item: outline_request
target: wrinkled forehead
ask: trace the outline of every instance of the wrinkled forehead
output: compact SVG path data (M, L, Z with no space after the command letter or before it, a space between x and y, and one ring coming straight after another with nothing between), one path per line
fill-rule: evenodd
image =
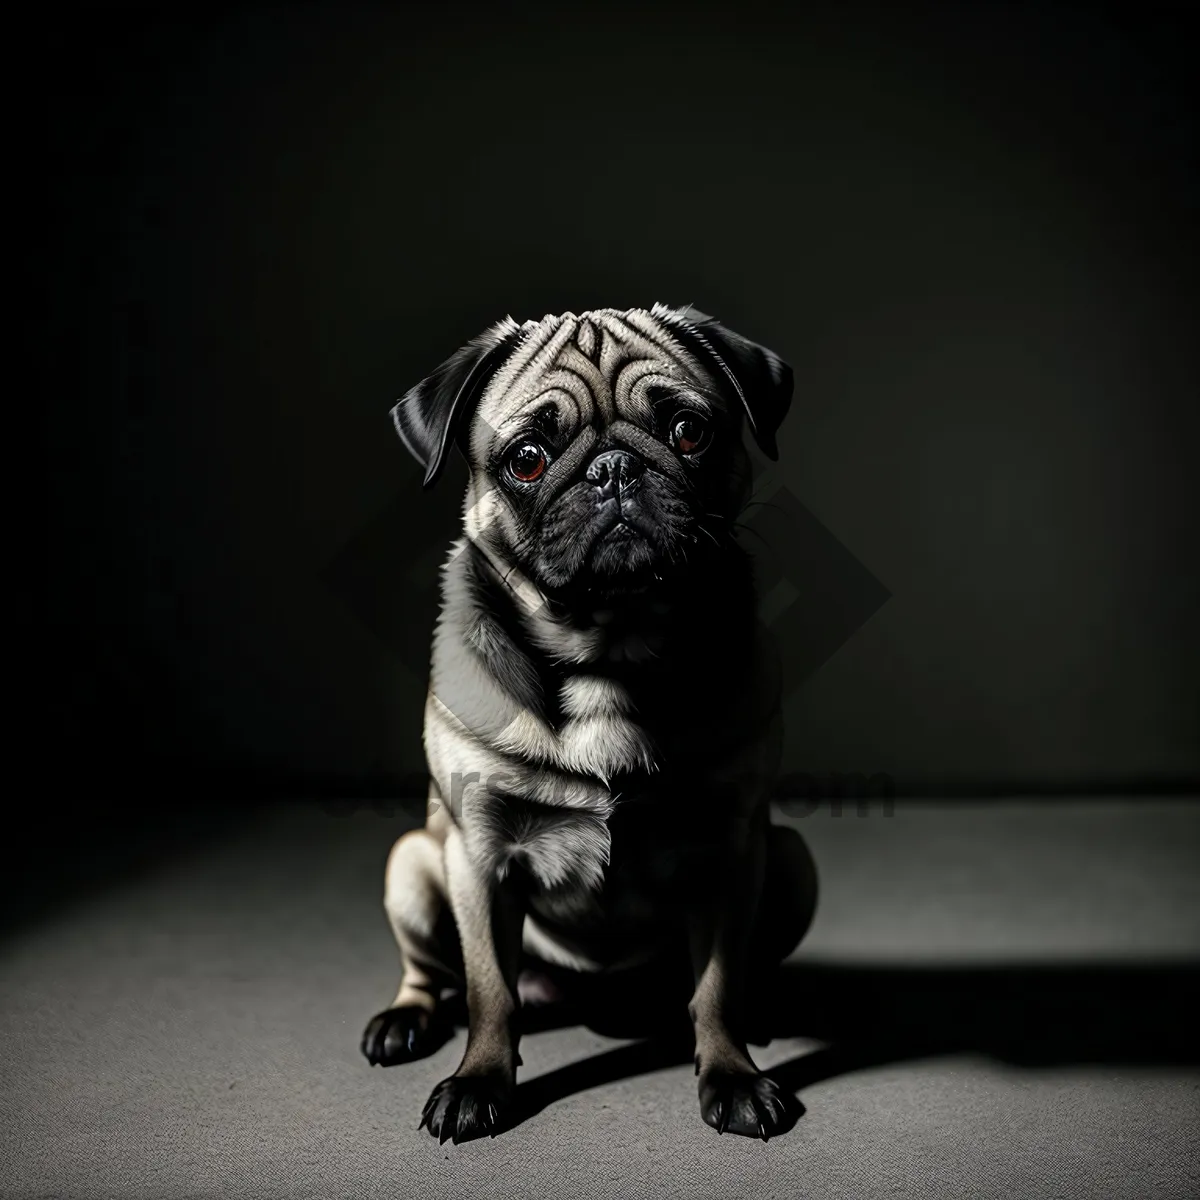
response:
M693 404L706 411L721 405L720 397L702 368L648 311L604 310L544 317L523 327L522 343L488 385L480 399L472 437L477 449L528 424L532 414L553 406L561 429L574 430L596 422L607 424L620 419L648 426L652 418L651 400L658 388L686 394Z

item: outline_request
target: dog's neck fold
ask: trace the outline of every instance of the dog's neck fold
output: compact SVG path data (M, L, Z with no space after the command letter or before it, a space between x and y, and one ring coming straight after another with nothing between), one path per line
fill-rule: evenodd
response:
M662 628L643 628L640 623L622 622L613 601L598 599L595 605L575 612L565 612L516 566L504 563L482 540L466 539L479 556L482 569L511 599L532 645L555 664L584 666L602 661L636 664L656 659L663 643ZM661 627L665 616L666 605L651 603L645 610L651 618L650 624Z
M587 664L600 658L605 653L606 633L601 625L579 627L555 612L554 604L518 566L504 563L488 546L485 539L468 538L469 543L479 554L483 567L511 598L533 645L552 661L558 663Z

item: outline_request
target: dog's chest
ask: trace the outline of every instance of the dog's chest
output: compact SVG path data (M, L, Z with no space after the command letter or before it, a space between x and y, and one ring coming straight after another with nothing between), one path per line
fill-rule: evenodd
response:
M711 780L724 761L734 724L718 696L698 705L697 680L681 671L634 672L631 680L583 668L563 678L556 694L558 712L553 719L525 709L502 732L498 746L513 765L509 783L486 800L487 810L471 823L475 840L502 877L513 866L531 876L541 897L536 907L560 922L574 926L649 919L713 874L735 795L713 798ZM583 779L592 779L592 789L580 788Z
M603 676L580 673L565 678L557 692L558 716L555 723L527 710L520 713L499 735L499 748L525 762L535 762L568 773L594 777L606 783L620 774L636 770L650 771L656 767L654 742L637 718L635 702L623 684Z

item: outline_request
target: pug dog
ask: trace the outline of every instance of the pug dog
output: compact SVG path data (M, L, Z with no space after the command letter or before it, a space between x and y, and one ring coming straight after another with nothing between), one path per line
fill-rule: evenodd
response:
M513 1117L522 965L536 963L585 977L624 971L686 948L701 1115L716 1130L766 1139L791 1127L803 1108L756 1066L747 1048L755 980L797 945L813 915L817 885L811 857L796 831L770 823L768 800L781 749L776 664L757 621L751 560L736 538L735 520L749 496L750 464L744 430L770 459L793 392L792 370L779 356L696 311L658 305L648 309L603 309L518 323L508 317L468 343L404 396L391 412L397 432L433 486L457 445L469 467L462 533L444 567L423 728L430 781L426 823L398 839L386 862L384 907L401 954L402 976L395 1000L366 1027L361 1048L372 1065L392 1066L429 1055L448 1037L447 993L464 989L469 1032L460 1066L429 1097L420 1123L442 1142L497 1135Z

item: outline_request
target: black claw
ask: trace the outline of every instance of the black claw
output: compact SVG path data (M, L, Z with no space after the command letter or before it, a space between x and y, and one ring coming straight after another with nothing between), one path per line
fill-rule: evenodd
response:
M511 1093L511 1081L497 1076L455 1075L439 1083L432 1093L426 1106L430 1133L438 1138L440 1145L451 1139L455 1145L488 1134L493 1137L501 1130L504 1107Z
M700 1090L702 1114L706 1122L722 1134L729 1132L768 1141L771 1137L789 1130L805 1110L798 1100L781 1090L769 1077L756 1072L743 1072L715 1069L704 1072L701 1077Z
M757 1094L752 1092L750 1097L761 1139L766 1143L768 1140L768 1134L766 1128L766 1123L771 1119L764 1110L765 1106L764 1103Z

